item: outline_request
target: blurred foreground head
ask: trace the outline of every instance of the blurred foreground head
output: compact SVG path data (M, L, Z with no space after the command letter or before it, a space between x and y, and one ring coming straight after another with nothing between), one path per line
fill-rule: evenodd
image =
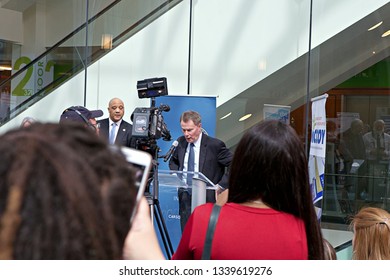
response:
M136 194L133 178L133 171L122 156L114 152L92 131L77 123L67 123L65 124L34 124L26 128L9 131L0 137L0 259L120 259L125 238L130 226L129 221Z
M353 245L353 259L358 260L390 260L390 215L386 210L375 207L367 207L361 209L353 218L350 225L354 232Z

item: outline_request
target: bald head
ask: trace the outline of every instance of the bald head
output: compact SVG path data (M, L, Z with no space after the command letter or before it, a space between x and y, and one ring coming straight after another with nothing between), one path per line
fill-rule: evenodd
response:
M382 134L384 131L385 126L385 122L383 120L379 119L380 120L376 120L373 125L373 132L378 134Z
M351 123L351 129L354 134L358 134L362 133L364 126L363 122L359 119L354 119Z
M116 122L122 119L124 114L124 104L122 100L118 98L114 98L109 101L109 103L108 110L110 119L114 122Z

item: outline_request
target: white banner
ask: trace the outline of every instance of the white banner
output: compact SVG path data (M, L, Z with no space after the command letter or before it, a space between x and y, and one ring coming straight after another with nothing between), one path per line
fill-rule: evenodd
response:
M325 159L326 149L326 113L325 106L328 95L326 94L312 99L312 125L310 150L309 161L309 168L310 186L312 191L313 201L314 205L316 209L318 219L320 219L322 214L322 204L324 184Z
M316 98L312 98L312 111L311 134L310 155L321 157L325 157L326 147L326 119L325 104L328 96L327 94Z

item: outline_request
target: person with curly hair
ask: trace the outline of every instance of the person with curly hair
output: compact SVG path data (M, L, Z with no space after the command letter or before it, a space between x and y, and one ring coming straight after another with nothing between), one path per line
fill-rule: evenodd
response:
M124 241L130 228L130 217L135 202L136 190L134 183L134 172L123 155L112 151L105 142L91 130L78 123L48 124L36 124L25 128L12 130L0 136L0 259L17 259L21 260L52 259L62 260L71 259L122 259Z

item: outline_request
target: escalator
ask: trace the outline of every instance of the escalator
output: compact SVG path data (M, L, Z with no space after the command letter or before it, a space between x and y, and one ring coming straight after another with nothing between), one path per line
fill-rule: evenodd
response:
M116 0L76 29L56 44L34 59L23 56L15 60L13 67L13 74L0 82L1 99L2 103L0 109L0 127L9 122L25 110L49 95L56 89L73 77L86 69L90 65L97 61L158 18L182 1L179 0L154 1L148 4L142 5L142 0L134 1Z

